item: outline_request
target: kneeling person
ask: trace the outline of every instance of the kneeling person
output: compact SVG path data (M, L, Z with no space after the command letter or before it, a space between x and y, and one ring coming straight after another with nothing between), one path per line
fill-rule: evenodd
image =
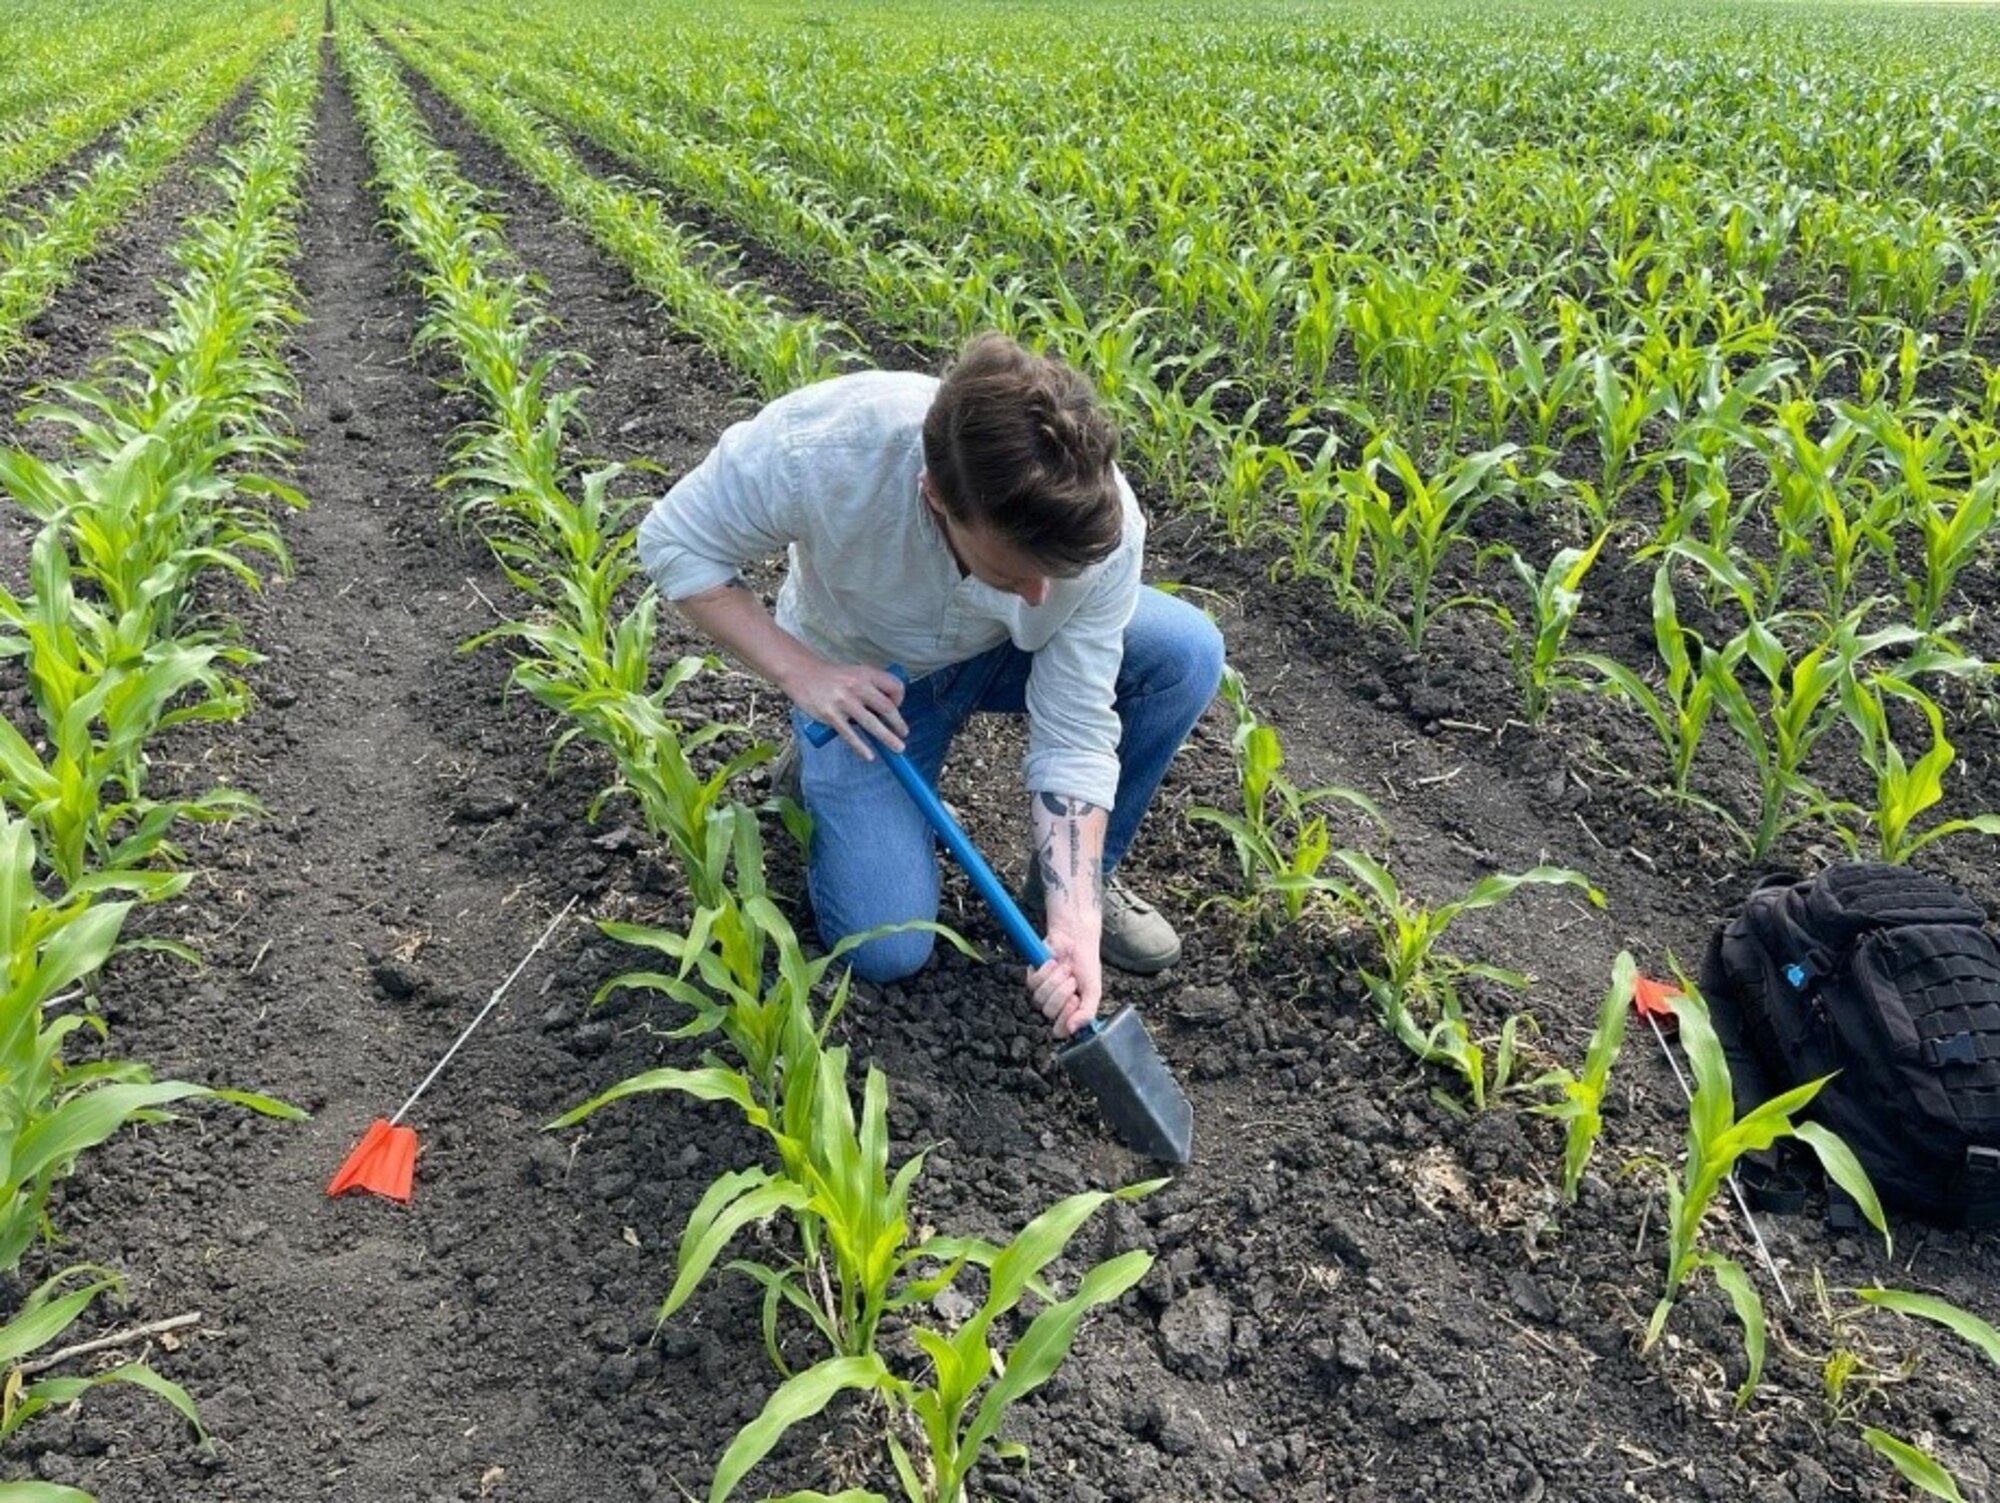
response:
M1222 640L1204 613L1140 583L1145 524L1116 460L1119 436L1078 372L990 333L972 342L944 378L876 371L834 378L788 394L725 432L714 451L655 505L638 530L639 558L664 595L721 645L791 700L800 795L815 824L807 871L810 896L826 944L883 925L937 916L940 882L933 835L919 810L873 753L868 737L907 754L934 784L957 728L975 711L1027 715L1025 778L1034 854L1024 904L1044 928L1053 960L1027 975L1034 1001L1063 1038L1097 1014L1103 962L1141 974L1171 966L1181 949L1171 925L1113 877L1173 755L1218 688ZM856 974L877 983L905 978L929 959L933 936L913 931L880 937L849 953ZM790 559L773 617L738 575L742 565L786 548ZM839 733L817 748L801 734L810 720ZM892 662L913 675L907 686L883 667Z

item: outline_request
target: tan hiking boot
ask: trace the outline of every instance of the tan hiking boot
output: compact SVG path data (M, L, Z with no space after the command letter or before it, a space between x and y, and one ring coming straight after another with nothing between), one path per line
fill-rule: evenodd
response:
M1148 976L1159 973L1177 962L1183 949L1177 932L1152 904L1133 894L1115 874L1106 884L1099 958L1106 964L1130 974ZM1039 865L1031 861L1020 900L1023 911L1038 931L1046 931L1045 899Z

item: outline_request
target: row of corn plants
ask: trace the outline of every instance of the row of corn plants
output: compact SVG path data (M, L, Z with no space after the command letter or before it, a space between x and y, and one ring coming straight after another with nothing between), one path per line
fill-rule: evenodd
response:
M1412 256L1381 283L1348 270L1309 268L1287 242L1264 243L1264 233L1296 232L1296 225L1270 213L1268 205L1286 181L1324 188L1323 173L1266 170L1270 152L1244 152L1231 134L1205 146L1173 138L1174 117L1158 123L1150 130L1124 133L1116 148L1148 154L1129 164L1141 183L1170 163L1174 193L1192 197L1250 164L1245 200L1259 208L1248 220L1227 200L1202 199L1191 217L1177 198L1171 225L1158 202L1145 203L1135 226L1127 172L1096 172L1096 183L1118 183L1117 216L1095 225L1086 242L1111 258L1145 259L1129 247L1135 233L1148 244L1165 228L1174 247L1199 233L1229 238L1231 260L1263 267L1266 278L1286 267L1316 290L1325 285L1344 311L1336 323L1353 334L1352 355L1370 386L1407 391L1418 410L1443 402L1436 389L1447 375L1453 378L1452 412L1483 406L1505 412L1517 387L1544 432L1565 394L1604 432L1614 475L1625 430L1648 405L1620 399L1635 369L1684 368L1674 383L1685 399L1701 371L1701 351L1741 357L1764 354L1791 304L1760 312L1762 293L1736 295L1690 278L1654 277L1647 286L1609 249L1610 266L1561 286L1547 254L1504 208L1493 208L1484 224L1504 226L1515 257L1534 256L1536 276L1523 285L1524 267L1503 263L1484 285L1468 286L1454 268L1474 250L1481 265L1494 266L1496 247L1483 241L1448 256L1427 243L1408 249L1404 218L1364 202L1345 223L1336 250L1349 258L1376 253L1355 244L1389 236L1384 253ZM952 252L955 268L977 276L977 260L996 278L1025 263L1069 271L1085 260L1080 244L1047 239L1022 243L1020 255L1003 254L1010 215L1059 212L1070 199L1046 209L1046 192L1025 194L1016 180L995 180L991 164L926 159L918 172L885 149L967 150L992 156L995 130L965 133L914 130L901 119L860 138L836 126L854 82L813 76L828 60L810 50L795 69L736 68L717 77L725 92L718 100L689 72L714 71L696 49L666 55L657 47L607 49L580 41L555 61L532 70L520 64L504 18L476 12L482 44L505 51L508 83L549 99L561 92L571 117L603 142L744 219L762 234L784 233L807 243L821 234L820 256L835 273L875 254ZM1259 359L1243 350L1233 325L1265 321L1260 313L1245 320L1213 320L1175 332L1167 342L1193 352L1204 338L1218 338L1236 369L1261 370ZM1077 281L1079 296L1098 308L1129 295L1157 326L1170 310L1154 292L1133 293L1123 277L1094 275ZM792 158L780 156L783 132L815 132L810 145L821 155L844 148L852 158L841 171L802 181ZM1130 107L1130 86L1122 80L1107 94L1094 74L1078 102L1084 113ZM1551 339L1514 314L1535 286L1557 299L1544 317ZM1300 224L1323 224L1329 205L1299 197L1278 199ZM1013 174L1036 181L1065 164L1061 141L1048 148L1059 160L1014 163ZM577 15L580 37L602 38L604 7ZM855 256L854 223L893 243ZM909 119L934 119L940 100L926 96L912 101ZM1634 184L1620 162L1620 191L1649 194L1655 185ZM834 201L857 204L849 223L824 208ZM1322 377L1332 362L1333 344L1305 373ZM1565 346L1559 370L1546 365L1547 344ZM1696 200L1702 185L1677 184L1677 200ZM843 71L868 78L868 69L841 53ZM1454 351L1454 332L1462 326L1478 338ZM993 79L1003 103L1019 79ZM919 208L937 221L928 231L914 230ZM979 88L982 110L995 104L995 88ZM1539 184L1538 164L1529 163L1521 175ZM1040 104L1044 80L1030 70ZM965 94L948 81L938 94ZM1490 202L1488 183L1474 201ZM1475 385L1491 402L1473 401ZM1426 173L1423 183L1452 182ZM1041 139L1026 131L1013 140ZM590 78L613 80L593 88Z
M1485 54L1467 37L1386 38L1379 23L1354 35L1273 38L1257 16L1194 49L1133 55L1114 26L1017 26L941 56L932 35L885 15L861 19L845 37L787 35L755 18L735 22L726 40L710 29L662 36L656 15L614 5L578 6L543 38L560 69L612 82L672 129L805 173L834 195L864 194L900 228L955 216L966 197L979 197L981 241L1090 274L1094 296L1128 294L1192 328L1279 332L1295 311L1286 293L1353 251L1401 238L1448 283L1467 264L1493 268L1495 282L1533 280L1584 297L1651 271L1670 276L1695 259L1766 276L1837 228L1899 224L1907 242L1912 215L1890 206L1909 180L1878 180L1881 201L1857 194L1849 163L1784 160L1753 132L1704 131L1667 151L1629 148L1631 112L1656 107L1661 92L1709 94L1739 122L1747 109L1778 133L1787 113L1762 101L1801 92L1908 136L1936 118L1873 82L1780 56L1748 79L1740 54L1663 76L1621 73L1622 56L1557 45L1538 57L1513 46ZM1978 129L1955 131L1948 171L1929 177L1923 208L1977 245L1976 187L1993 163L1992 141ZM482 45L539 28L542 19L471 4ZM889 71L907 80L891 117L868 107ZM1716 227L1686 208L1700 197L1723 194L1732 212ZM1160 108L1161 98L1244 101L1238 109ZM1332 217L1343 225L1337 241L1306 230ZM841 132L834 121L868 116L869 132ZM1510 90L1509 108L1496 108L1492 85ZM1315 289L1306 306L1340 308ZM925 134L911 127L919 117L944 124ZM1844 131L1821 138L1835 150L1851 139ZM1397 215L1423 199L1423 218ZM1961 80L1961 107L1978 107Z
M9 9L10 66L0 81L0 138L10 143L38 131L45 120L76 105L118 73L133 52L149 55L171 52L216 26L222 6L194 4L138 14L106 0L75 6L44 0L23 0Z
M633 974L610 984L654 990L689 1011L677 1034L707 1043L699 1067L657 1069L620 1083L552 1125L566 1126L619 1099L663 1090L733 1106L766 1146L766 1162L722 1175L698 1204L680 1238L676 1281L660 1311L664 1320L690 1296L744 1226L784 1213L797 1239L777 1264L731 1263L763 1288L765 1341L784 1381L720 1457L708 1497L721 1503L785 1435L845 1391L876 1396L894 1474L911 1503L959 1503L974 1465L989 1455L1026 1455L998 1434L1010 1404L1046 1381L1067 1354L1084 1314L1126 1292L1150 1266L1150 1255L1130 1251L1089 1268L1068 1297L1058 1297L1043 1276L1110 1192L1087 1192L1058 1201L1004 1245L917 1232L909 1211L924 1155L890 1168L887 1077L867 1068L857 1113L848 1049L830 1040L848 982L827 983L846 947L810 960L765 887L758 813L727 798L727 780L769 749L698 758L728 727L688 731L669 714L666 699L703 665L676 663L655 683L649 655L658 603L636 585L623 503L609 499L610 471L580 474L560 455L578 392L552 387L560 356L535 353L541 318L490 217L428 138L391 61L343 8L338 38L395 230L414 260L431 309L420 339L447 352L484 415L465 429L455 468L465 516L486 535L532 614L496 633L519 644L516 682L567 720L556 749L581 736L609 751L618 775L611 794L633 798L650 829L680 858L693 911L685 931L606 923L607 934L666 956L671 969ZM974 1314L955 1328L919 1324L914 1311L971 1270L984 1275ZM916 1372L892 1357L880 1334L893 1319L924 1354ZM1043 1305L1011 1346L1002 1336L1014 1311L1031 1297ZM799 1321L813 1360L801 1362L783 1327ZM850 1503L880 1495L849 1488Z
M70 190L45 206L0 223L0 359L21 347L26 325L139 204L223 105L236 94L284 30L296 30L297 20L283 6L270 6L232 23L242 31L193 67L172 95L122 128L117 142L78 176Z
M975 324L996 321L979 303L1025 288L1046 302L1069 290L1080 307L1142 311L1152 342L1181 361L1216 351L1278 396L1310 399L1333 369L1351 361L1368 390L1361 410L1404 427L1437 413L1454 439L1476 424L1546 433L1557 414L1595 430L1610 490L1630 482L1621 458L1637 422L1654 415L1651 378L1663 371L1686 401L1707 354L1753 363L1823 310L1767 297L1787 246L1718 282L1702 272L1720 254L1694 205L1742 176L1741 160L1714 163L1712 179L1657 183L1615 156L1564 164L1571 191L1601 222L1591 243L1572 249L1540 243L1515 200L1528 188L1547 195L1548 161L1493 153L1454 101L1341 97L1355 75L1313 78L1304 95L1343 148L1329 154L1325 129L1268 142L1268 121L1231 126L1191 112L1154 110L1155 83L1123 55L1057 46L1063 68L1081 69L1061 133L1010 127L1010 110L1047 110L1047 68L1025 65L994 78L983 56L974 79L931 67L906 109L858 134L843 124L896 58L895 43L871 36L848 49L782 45L785 60L716 65L697 42L671 50L624 35L611 6L580 9L566 52L521 45L540 22L468 6L453 32L475 34L489 68L615 150L769 239L792 242L818 271L860 286L933 279L917 321L973 307ZM1413 110L1448 116L1410 134L1454 170L1411 177L1407 160L1352 151L1355 122ZM1999 266L1973 220L1963 341L1976 338ZM1270 63L1227 53L1201 91L1225 94ZM1690 207L1672 227L1652 224L1641 206L1661 200ZM1411 185L1458 195L1446 210L1407 203ZM963 131L933 129L974 97L982 118ZM1604 223L1627 225L1637 244L1603 243ZM1113 133L1114 117L1138 109L1148 128ZM1329 182L1330 156L1368 187ZM1086 172L1070 132L1090 137ZM753 31L742 43L754 54L771 40ZM1337 239L1319 233L1330 216L1343 227Z
M104 1053L105 1026L91 1004L92 978L119 949L148 948L195 958L176 943L126 934L134 908L179 894L190 880L173 839L179 825L236 817L255 804L230 788L162 795L148 788L148 747L175 725L239 717L248 697L235 671L252 657L198 598L202 581L226 576L257 584L256 559L285 560L266 502L299 498L260 471L282 456L281 411L293 394L281 344L298 314L289 274L318 78L313 42L300 38L279 52L216 172L221 207L190 222L173 252L184 273L161 328L125 335L114 358L88 379L57 386L30 414L71 429L69 457L46 461L19 449L0 450L0 490L38 526L25 591L0 587L0 654L17 666L34 722L0 721L0 953L6 957L0 1008L0 1272L15 1274L36 1241L54 1241L50 1199L79 1156L128 1125L159 1120L166 1105L199 1096L295 1118L296 1110L257 1095L152 1078L145 1065ZM77 1262L44 1276L0 1328L0 1438L104 1382L137 1383L196 1420L187 1392L136 1361L87 1376L26 1376L22 1366L122 1283L112 1270ZM8 1481L0 1499L47 1503L87 1498L73 1487Z
M635 187L604 182L587 171L571 147L536 112L498 91L486 88L436 53L417 48L402 28L377 26L386 42L485 134L532 180L545 189L679 326L752 378L763 393L772 396L853 366L858 342L853 334L823 318L789 308L773 294L760 290L714 246L673 223L660 196Z
M59 164L182 80L197 60L213 52L223 31L213 23L207 32L179 39L164 34L153 37L152 45L138 47L121 35L115 45L147 60L138 69L128 69L99 62L94 72L84 75L74 92L66 92L58 104L10 127L0 124L0 198L9 195ZM164 33L164 12L147 30Z
M1416 262L1399 275L1400 291L1367 294L1368 323L1389 330L1351 353L1361 382L1335 399L1245 355L1228 334L1207 347L1162 332L1155 304L1088 321L1085 301L1061 282L1015 270L1022 258L994 253L992 183L966 188L957 215L922 237L876 246L885 218L864 193L848 220L816 208L828 195L782 179L785 164L738 156L721 167L700 156L709 144L660 124L651 110L661 91L622 93L515 60L518 49L483 66L637 165L705 199L857 292L896 332L948 346L971 327L1025 323L1088 344L1113 389L1144 406L1142 432L1157 435L1167 482L1201 473L1208 503L1240 534L1268 507L1305 512L1308 554L1313 522L1369 496L1364 474L1338 487L1313 459L1328 452L1314 415L1355 418L1365 436L1409 452L1429 489L1453 488L1470 498L1459 519L1496 494L1485 478L1518 481L1523 470L1581 516L1603 521L1625 496L1694 455L1678 489L1712 502L1718 482L1767 465L1773 447L1740 420L1744 404L1775 384L1787 405L1809 398L1830 382L1868 389L1890 383L1885 364L1910 376L1950 372L1924 363L1925 341L1904 328L1876 353L1858 348L1817 355L1753 299L1737 308L1699 279L1654 289L1608 311L1564 293L1548 337L1517 316L1521 289L1499 283L1483 290L1446 285ZM1250 382L1267 408L1283 400L1296 411L1271 438L1272 412L1257 426L1217 419L1208 361L1227 350L1231 383ZM1374 603L1412 583L1401 549L1369 549ZM1597 450L1597 474L1567 481L1544 467L1552 454L1579 441ZM1411 339L1391 326L1433 323L1447 311L1467 328L1447 339ZM1442 407L1453 422L1409 431L1387 409ZM957 259L941 280L920 263L943 246ZM1036 266L1067 266L1061 247L1035 247ZM1490 448L1460 456L1458 441L1483 432ZM1499 468L1485 457L1512 443L1519 462ZM461 61L473 55L463 43L435 40ZM1692 513L1684 502L1671 508L1670 530ZM1824 310L1805 308L1796 321L1820 324ZM1190 467L1188 455L1205 448L1214 462ZM1412 612L1419 640L1425 613Z

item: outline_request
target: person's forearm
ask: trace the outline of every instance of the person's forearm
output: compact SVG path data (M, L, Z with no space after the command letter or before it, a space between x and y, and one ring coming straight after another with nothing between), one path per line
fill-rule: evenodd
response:
M1103 851L1108 825L1108 810L1083 800L1049 793L1035 793L1031 802L1031 824L1035 854L1051 918L1061 914L1095 934L1101 930L1104 881Z
M867 665L831 664L777 624L758 597L738 582L683 598L675 604L698 627L750 669L776 686L804 716L835 731L862 759L874 758L871 741L902 751L908 728L899 711L903 690L902 682L888 672Z
M823 661L795 637L779 626L757 595L737 580L674 602L678 610L741 663L795 699L797 683L815 668L824 666Z

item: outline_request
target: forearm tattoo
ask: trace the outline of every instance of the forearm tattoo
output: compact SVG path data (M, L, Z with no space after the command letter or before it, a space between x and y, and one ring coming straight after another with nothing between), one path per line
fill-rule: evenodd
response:
M1082 850L1081 821L1100 812L1099 807L1087 801L1043 792L1037 795L1043 810L1055 822L1040 843L1036 856L1045 892L1089 890L1101 905L1104 891L1104 875L1101 855L1085 860Z

